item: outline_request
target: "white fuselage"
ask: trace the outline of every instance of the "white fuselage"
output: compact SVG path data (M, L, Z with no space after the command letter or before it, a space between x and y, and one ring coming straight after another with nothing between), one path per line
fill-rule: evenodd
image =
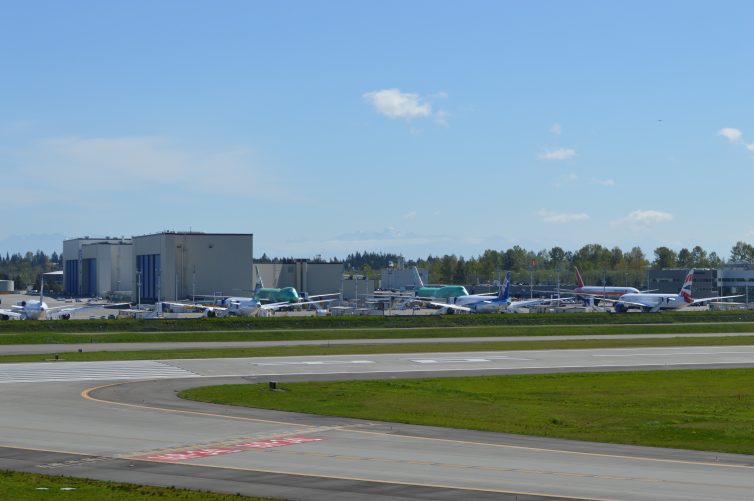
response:
M44 301L36 300L19 301L16 306L18 312L22 314L24 319L37 320L45 319L46 315L46 311L48 307Z
M262 304L257 300L253 298L243 297L231 297L222 301L221 304L227 308L227 314L238 316L254 316L258 314L262 306Z
M595 296L618 297L628 294L641 294L638 289L631 287L610 287L588 286L584 286L582 287L578 287L573 291L577 294L583 294Z
M688 306L690 303L685 300L683 296L676 294L637 293L633 294L625 294L619 297L615 305L616 311L634 308L642 308L654 310L671 309L678 309Z

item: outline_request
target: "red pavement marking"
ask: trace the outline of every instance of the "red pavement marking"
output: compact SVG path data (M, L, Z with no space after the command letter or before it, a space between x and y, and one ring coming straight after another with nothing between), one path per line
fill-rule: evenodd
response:
M144 456L140 459L158 460L161 461L179 461L241 452L248 448L264 449L304 443L322 441L322 438L302 437L287 437L283 438L263 440L236 444L229 447L221 447L200 449L181 451L149 456Z

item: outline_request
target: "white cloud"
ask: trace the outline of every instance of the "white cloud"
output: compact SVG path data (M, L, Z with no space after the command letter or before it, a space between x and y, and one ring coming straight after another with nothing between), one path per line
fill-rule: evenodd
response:
M186 190L196 193L210 193L248 196L255 179L272 174L257 165L252 150L243 149L209 152L199 152L181 147L165 138L157 137L102 137L96 138L65 137L38 141L24 160L24 169L28 176L34 177L38 182L50 184L56 188L73 192L128 192L137 191L150 186L169 185L178 190ZM281 194L280 185L272 175L270 187L273 195L265 189L265 195L277 196Z
M628 225L634 228L641 229L649 228L657 224L664 222L672 221L674 217L672 214L665 212L653 210L637 210L632 212L624 218L612 221L611 224L615 226L619 226Z
M576 151L573 149L562 148L557 150L547 151L539 154L538 157L541 160L565 160L571 158L576 155Z
M444 126L448 126L448 118L450 114L442 110L438 110L435 114L435 120L437 124Z
M403 220L412 220L416 219L417 214L416 211L411 211L407 213L406 213L401 216Z
M753 153L754 153L754 143L752 143L747 145L746 146L747 150L748 150Z
M601 179L593 178L591 181L592 184L595 184L608 187L613 187L617 184L616 183L613 179Z
M562 132L562 129L559 123L554 123L550 128L549 130L552 134L560 136Z
M542 209L535 214L540 217L544 222L560 224L567 223L574 221L586 220L591 217L585 213L557 213Z
M422 102L418 94L412 93L405 93L396 88L391 89L386 89L364 93L362 97L375 108L377 112L390 118L419 118L432 116L432 111L430 103Z
M728 139L732 143L736 143L741 140L742 136L741 130L734 128L723 128L718 131L718 135L722 136Z

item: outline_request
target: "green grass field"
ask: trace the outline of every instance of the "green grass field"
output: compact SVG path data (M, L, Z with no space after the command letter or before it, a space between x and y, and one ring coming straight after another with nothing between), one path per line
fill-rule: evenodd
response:
M0 322L0 334L36 333L40 334L75 333L135 332L228 331L300 330L304 329L327 330L380 328L403 329L419 327L429 328L483 326L589 325L656 324L722 322L754 322L754 310L716 311L696 311L689 309L680 311L655 314L568 313L528 314L437 315L421 316L336 316L314 317L244 317L205 319L177 319L137 320L131 319L97 320L44 321L40 322L14 321Z
M407 380L306 383L284 383L281 391L268 391L265 385L233 385L199 388L181 392L183 398L226 404L396 422L594 441L750 454L754 454L754 369L667 371L612 373L592 373Z
M44 499L75 501L149 501L153 500L174 501L229 501L234 500L265 501L263 498L219 494L181 489L144 486L139 485L64 477L0 470L0 499L11 501L36 501Z
M702 322L694 323L629 324L609 325L605 324L589 325L486 325L399 328L379 327L352 329L300 329L247 331L215 331L137 332L106 331L94 333L33 332L0 334L0 344L57 344L157 342L225 341L319 340L338 339L398 339L452 337L533 336L556 335L625 334L738 333L754 333L754 322ZM638 315L633 316L655 317L655 315Z
M656 347L691 346L741 346L754 344L754 336L723 337L624 339L531 341L524 338L520 341L462 343L421 343L378 345L287 346L256 348L190 349L111 352L105 351L60 353L58 361L103 361L126 360L151 360L255 357L362 354L482 351L507 350L576 349L601 348ZM38 355L0 355L0 363L41 362L55 363L53 353Z

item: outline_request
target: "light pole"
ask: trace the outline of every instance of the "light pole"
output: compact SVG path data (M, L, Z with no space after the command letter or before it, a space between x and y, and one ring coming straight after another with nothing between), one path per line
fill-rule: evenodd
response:
M140 270L136 272L137 274L137 310L141 310L140 294L141 292L141 277L142 273Z

